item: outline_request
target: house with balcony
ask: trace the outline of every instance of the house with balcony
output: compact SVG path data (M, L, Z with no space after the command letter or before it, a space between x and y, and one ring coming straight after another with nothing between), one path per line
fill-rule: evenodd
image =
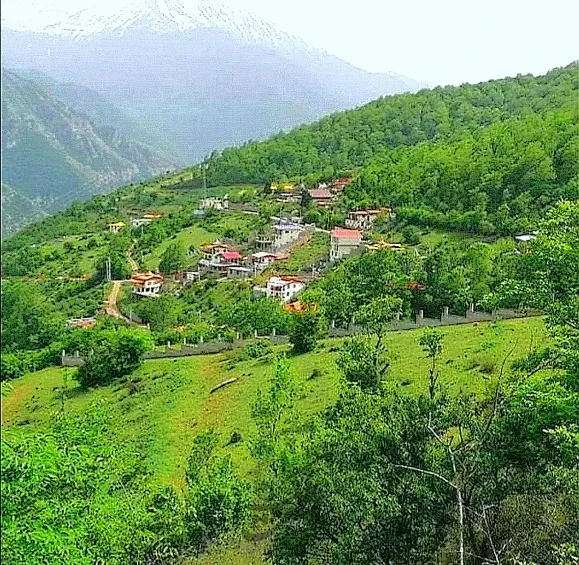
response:
M220 273L226 275L230 272L230 268L240 266L243 260L243 256L237 251L228 249L228 250L208 255L199 262L199 266L211 272Z
M200 250L206 258L211 258L232 250L228 245L219 240L215 240L215 241L209 244L205 244L200 246Z
M280 300L286 303L290 301L300 292L305 288L305 284L297 277L285 276L272 276L268 281L266 287L254 287L254 294L264 294L268 297L276 300Z
M347 229L338 227L333 229L331 232L330 253L330 261L334 262L343 258L358 250L360 247L362 239L362 234L359 230Z
M158 296L160 293L163 281L163 277L160 275L150 271L143 273L138 273L132 276L130 280L132 288L132 295L140 297L147 297Z

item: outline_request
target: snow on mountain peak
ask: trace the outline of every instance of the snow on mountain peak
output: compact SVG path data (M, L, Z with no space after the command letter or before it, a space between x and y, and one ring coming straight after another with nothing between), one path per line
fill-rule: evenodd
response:
M138 0L113 10L93 9L83 9L54 24L44 27L42 31L50 34L67 36L77 39L86 38L95 35L112 33L121 35L131 29L143 29L159 33L176 33L191 29L208 28L218 28L241 40L251 43L263 43L282 47L307 48L306 44L300 39L278 29L273 25L255 15L215 0L189 0L185 2L181 0Z

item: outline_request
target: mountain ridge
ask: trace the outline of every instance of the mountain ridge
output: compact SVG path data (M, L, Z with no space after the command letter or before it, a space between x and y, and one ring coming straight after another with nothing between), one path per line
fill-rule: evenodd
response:
M2 165L3 181L11 190L3 201L3 209L12 210L2 225L3 233L10 233L25 223L28 216L35 217L61 208L80 198L97 194L115 186L157 174L173 168L174 164L144 144L128 139L109 126L95 125L86 115L77 112L44 89L37 82L6 69L2 69L3 93ZM33 202L35 207L28 210L20 203Z

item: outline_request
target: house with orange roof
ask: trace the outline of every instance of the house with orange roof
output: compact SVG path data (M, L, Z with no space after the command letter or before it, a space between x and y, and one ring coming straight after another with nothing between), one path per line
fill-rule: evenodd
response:
M132 276L130 280L132 287L132 292L134 296L144 297L159 296L164 278L160 275L149 271L142 273L138 273Z

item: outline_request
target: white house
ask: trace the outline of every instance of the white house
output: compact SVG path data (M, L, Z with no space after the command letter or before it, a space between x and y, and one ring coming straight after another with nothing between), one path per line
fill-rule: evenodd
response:
M132 292L133 295L143 297L158 296L160 292L163 281L163 277L161 275L148 271L150 272L136 274L129 280L133 288Z
M281 300L284 302L288 302L295 296L305 288L305 284L299 279L295 277L281 276L274 276L268 280L266 288L266 295L271 298Z
M299 239L300 235L304 228L299 224L281 219L279 223L273 226L273 247L280 248L295 242Z
M228 195L225 195L222 199L214 197L209 197L201 199L199 206L200 209L208 209L223 210L229 208L229 204Z
M200 272L198 271L187 271L183 272L183 280L182 278L183 283L193 282L201 280L200 279Z
M356 230L340 228L334 228L331 232L330 261L333 262L338 260L350 254L359 248L362 239L362 235L360 231Z

